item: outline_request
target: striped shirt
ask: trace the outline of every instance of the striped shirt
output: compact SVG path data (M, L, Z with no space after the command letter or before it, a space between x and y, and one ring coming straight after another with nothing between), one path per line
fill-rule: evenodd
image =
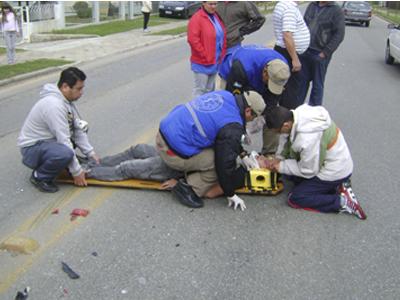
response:
M297 5L294 1L279 1L275 7L273 13L273 20L274 32L276 39L276 45L286 49L285 43L283 39L283 32L291 32L294 40L296 51L299 55L305 52L309 46L310 42L310 35L309 30Z

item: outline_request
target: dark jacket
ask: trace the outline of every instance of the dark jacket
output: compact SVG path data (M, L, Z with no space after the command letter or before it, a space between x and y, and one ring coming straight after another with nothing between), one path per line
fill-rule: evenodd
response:
M225 196L232 197L235 193L235 189L244 185L244 180L245 170L242 168L237 168L236 158L243 152L242 143L242 136L246 133L245 126L246 126L244 114L245 102L243 95L235 95L236 101L243 120L243 125L236 123L230 123L226 125L221 129L220 129L216 138L214 147L215 153L215 165L219 183L224 191Z
M310 31L311 40L309 48L315 50L322 52L328 57L330 57L344 39L345 31L345 24L344 15L340 7L334 2L329 2L325 7L319 7L318 2L311 2L308 6L304 15L304 19Z
M265 22L265 17L261 15L256 5L249 1L235 1L231 2L219 1L217 7L217 12L221 18L225 25L227 34L227 49L238 44L244 39L243 36L251 33L258 30Z

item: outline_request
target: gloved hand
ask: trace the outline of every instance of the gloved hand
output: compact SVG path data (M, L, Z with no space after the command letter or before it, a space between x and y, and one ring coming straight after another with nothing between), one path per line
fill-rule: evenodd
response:
M243 166L249 171L253 169L259 168L259 165L257 161L255 156L251 155L248 155L242 158L242 160Z
M233 207L235 211L236 210L238 206L243 212L246 207L244 201L239 197L235 194L231 197L227 197L228 201L228 207Z

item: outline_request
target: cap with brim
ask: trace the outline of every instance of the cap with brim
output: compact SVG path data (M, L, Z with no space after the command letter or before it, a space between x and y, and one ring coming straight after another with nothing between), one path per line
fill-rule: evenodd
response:
M284 87L288 80L290 76L290 73L288 65L283 61L279 59L274 59L267 64L268 68L268 78L269 76L268 85L268 89L274 94L278 95L282 94L283 90Z
M249 91L244 94L246 99L247 104L248 104L253 111L259 116L264 112L266 106L264 100L260 94L254 91Z

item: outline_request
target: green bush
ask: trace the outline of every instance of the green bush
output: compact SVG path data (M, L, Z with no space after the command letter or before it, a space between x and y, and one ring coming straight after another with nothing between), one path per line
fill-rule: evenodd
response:
M77 14L78 17L83 19L86 18L91 18L92 16L92 11L87 2L83 1L78 1L80 2L76 2L73 6L73 8Z

